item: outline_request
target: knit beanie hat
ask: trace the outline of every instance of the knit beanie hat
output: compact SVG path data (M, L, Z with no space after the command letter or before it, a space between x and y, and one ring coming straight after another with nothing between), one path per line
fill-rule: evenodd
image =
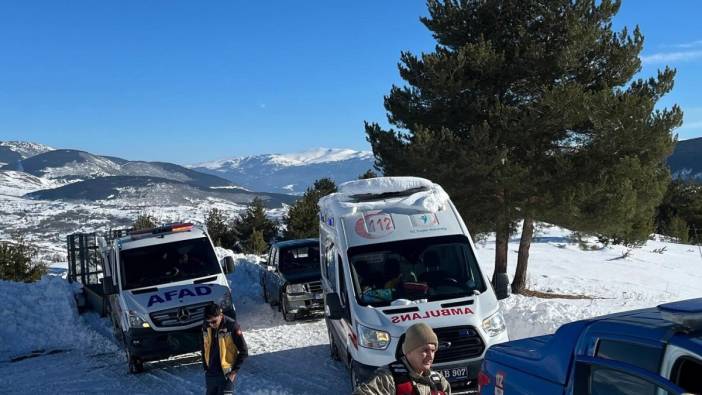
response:
M411 326L406 330L404 342L402 346L403 354L406 354L418 347L428 344L435 344L438 348L438 338L430 326L424 323L418 323Z

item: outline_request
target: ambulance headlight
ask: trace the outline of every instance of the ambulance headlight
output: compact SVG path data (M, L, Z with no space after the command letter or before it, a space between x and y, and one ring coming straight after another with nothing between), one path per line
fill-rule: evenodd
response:
M364 326L358 323L358 337L359 345L366 348L377 349L385 349L389 346L391 339L390 334L384 331L372 329Z
M127 315L128 315L129 326L132 328L147 328L151 326L137 313L135 311L129 310Z
M286 293L291 294L297 294L304 293L306 292L304 284L290 284L286 286Z
M232 308L232 304L233 305L231 292L228 289L221 298L217 301L218 305L222 308L222 310L226 311Z
M493 337L498 335L505 331L506 327L504 319L502 313L498 310L499 311L482 321L483 328L489 336Z

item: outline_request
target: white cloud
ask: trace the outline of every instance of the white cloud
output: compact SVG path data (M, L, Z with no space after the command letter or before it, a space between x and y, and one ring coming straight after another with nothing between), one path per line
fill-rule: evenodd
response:
M694 50L692 51L665 52L642 56L641 59L643 63L661 63L681 61L688 61L700 58L702 58L702 50Z
M674 45L675 47L682 48L691 48L698 47L702 46L702 40L698 40L696 41L680 44Z

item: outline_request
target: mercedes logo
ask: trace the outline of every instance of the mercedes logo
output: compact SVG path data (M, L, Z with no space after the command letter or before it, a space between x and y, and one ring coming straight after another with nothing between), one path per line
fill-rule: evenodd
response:
M183 307L179 309L177 313L177 317L178 321L182 322L186 321L190 319L190 312L185 308Z

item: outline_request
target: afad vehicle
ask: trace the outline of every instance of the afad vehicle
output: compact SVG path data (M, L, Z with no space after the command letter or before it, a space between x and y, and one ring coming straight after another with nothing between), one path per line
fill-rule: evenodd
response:
M130 373L142 372L144 362L199 350L202 339L200 327L203 323L205 306L214 302L222 307L226 315L234 317L235 313L230 290L223 268L233 270L231 258L218 262L212 242L205 231L187 223L165 225L157 228L140 231L115 239L109 246L103 238L98 239L104 270L103 286L105 294L109 301L109 309L116 337L123 345L127 354Z
M414 323L425 322L438 334L439 344L433 366L451 382L454 393L477 389L476 379L485 350L492 345L509 340L494 290L487 277L481 272L469 232L454 205L441 187L425 179L412 177L382 177L348 182L340 185L339 192L320 198L320 259L327 325L332 357L340 359L349 365L353 386L369 377L376 368L391 363L401 355L401 346L406 329Z
M702 394L702 298L660 305L656 308L625 312L565 324L551 335L522 339L494 346L487 351L479 378L481 395L521 394L532 395L653 395Z

